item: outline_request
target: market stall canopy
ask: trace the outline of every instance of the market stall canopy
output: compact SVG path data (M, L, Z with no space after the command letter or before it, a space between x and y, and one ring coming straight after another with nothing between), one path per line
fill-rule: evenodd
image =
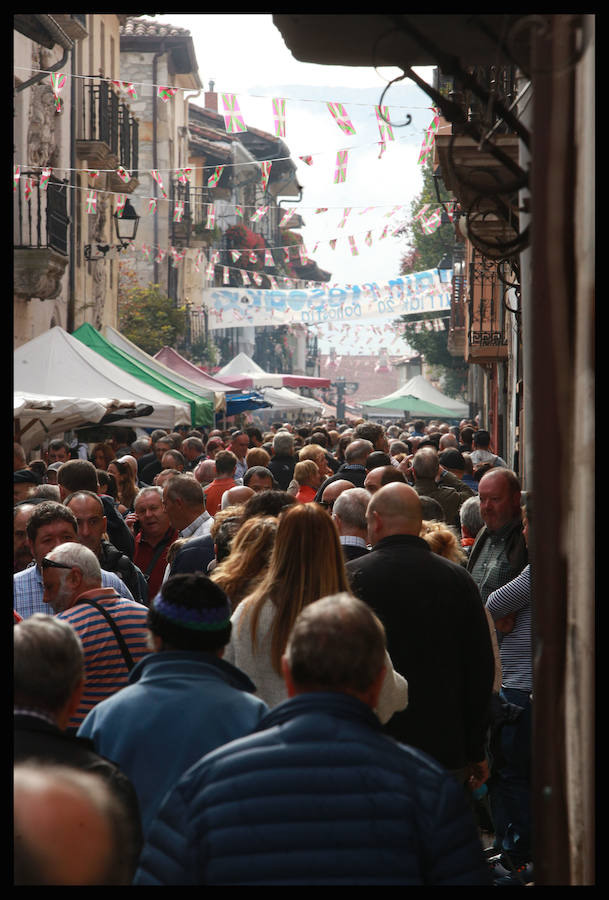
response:
M196 383L213 391L217 392L234 393L240 389L227 384L207 373L179 354L177 351L170 347L165 346L154 355L154 358L176 373L177 372Z
M387 397L365 401L361 404L369 411L370 414L374 414L374 410L379 410L381 416L383 408L398 411L411 415L418 415L426 417L432 417L447 418L451 419L456 417L455 412L420 399L412 395L404 394L396 395L388 395Z
M214 421L214 402L195 393L156 371L112 344L89 324L86 323L76 330L73 336L100 356L140 381L144 385L152 387L172 398L188 404L191 412L190 424L195 427L213 427Z
M218 371L217 376L227 383L239 388L292 387L301 387L322 388L329 387L331 383L330 379L301 375L274 373L267 373L253 360L244 353L239 353L236 357Z
M416 414L427 417L435 417L456 419L469 415L469 409L467 404L444 395L421 375L416 375L394 392L381 398L365 401L361 404L370 411L374 408L396 410L411 414Z
M152 413L139 421L147 428L160 428L172 430L178 425L190 424L190 408L187 403L172 398L121 369L104 358L58 326L56 326L16 349L13 354L14 366L14 388L16 392L40 394L44 390L44 396L73 397L76 393L81 400L108 398L119 407L127 407L130 403L152 406ZM124 421L118 420L112 424L132 424L127 416Z
M194 379L167 366L160 360L148 354L111 326L107 325L103 327L103 337L116 348L154 371L158 374L172 381L191 392L201 396L213 402L215 411L225 410L225 392L221 390L213 390L207 385L201 384Z
M98 424L127 417L133 419L151 414L152 409L149 404L139 404L133 401L124 406L124 401L101 398L94 399L44 395L32 392L15 391L13 416L15 425L15 440L19 442L27 452L32 448L39 446L46 440L62 434L66 431L92 424Z
M317 412L320 415L325 405L321 402L311 398L302 396L285 388L266 388L261 391L265 401L274 409L295 410L297 409Z

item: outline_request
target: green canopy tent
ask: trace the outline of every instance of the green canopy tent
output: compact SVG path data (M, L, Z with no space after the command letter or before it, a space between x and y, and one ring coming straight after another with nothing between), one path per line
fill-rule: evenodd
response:
M431 417L447 419L454 419L457 415L455 410L450 410L439 406L411 395L405 394L400 396L390 395L380 399L365 401L362 404L363 407L378 409L389 409L402 411L406 414L414 414L426 417Z
M179 385L113 345L89 324L85 323L73 333L73 337L110 362L141 381L172 397L189 404L191 412L191 425L195 427L214 427L214 401L198 395Z

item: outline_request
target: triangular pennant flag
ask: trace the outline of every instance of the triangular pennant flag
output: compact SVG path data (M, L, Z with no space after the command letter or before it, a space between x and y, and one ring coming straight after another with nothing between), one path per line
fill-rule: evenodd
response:
M177 171L178 180L181 184L185 185L189 183L189 177L192 171L192 168L182 168Z
M168 196L165 190L158 170L154 169L149 172L153 178L158 185L164 198L168 200Z
M43 190L47 190L48 184L52 170L50 167L45 167L42 171L40 178L39 186Z
M220 165L215 168L214 172L208 180L208 187L212 188L216 187L221 177L222 173L224 169L224 165Z
M153 215L156 211L157 207L157 200L153 198L150 198L148 204L148 213L149 215Z
M310 155L306 155L304 156L299 156L299 159L306 163L307 165L312 166L313 164L313 157Z
M176 94L178 89L164 86L159 86L157 92L157 97L164 102L166 102Z
M173 215L173 222L181 222L183 217L184 211L184 201L178 200L175 204Z
M261 163L262 175L262 190L266 191L269 179L272 163L271 161L264 161Z
M51 84L55 106L57 114L61 112L63 102L58 93L64 88L68 77L62 73L53 73L51 76Z

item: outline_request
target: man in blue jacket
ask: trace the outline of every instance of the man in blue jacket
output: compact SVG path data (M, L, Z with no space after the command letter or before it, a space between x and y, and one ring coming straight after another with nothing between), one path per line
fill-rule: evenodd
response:
M266 703L254 696L255 686L245 674L221 658L231 632L231 608L225 593L203 574L186 574L169 577L148 610L148 622L153 652L139 661L131 672L127 686L92 709L80 727L78 735L91 739L97 752L116 762L132 781L139 800L144 835L164 797L186 770L208 752L253 730L267 711Z
M262 721L255 732L209 754L189 770L168 795L150 829L134 883L139 885L274 884L316 884L487 885L491 878L462 785L430 757L385 735L373 711L384 676L385 643L383 626L366 604L345 593L316 601L299 614L282 661L289 699L275 707Z

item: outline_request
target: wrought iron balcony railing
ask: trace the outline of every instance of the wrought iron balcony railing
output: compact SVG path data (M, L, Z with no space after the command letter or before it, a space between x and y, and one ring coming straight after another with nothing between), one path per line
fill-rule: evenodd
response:
M67 213L67 204L68 182L51 177L45 189L40 187L38 173L23 172L18 181L17 200L14 211L14 249L53 249L64 255L68 254L68 228L70 220Z
M139 147L139 127L137 121L126 104L122 102L106 81L84 85L81 94L77 142L98 142L106 145L110 153L117 158L119 164L137 178Z

